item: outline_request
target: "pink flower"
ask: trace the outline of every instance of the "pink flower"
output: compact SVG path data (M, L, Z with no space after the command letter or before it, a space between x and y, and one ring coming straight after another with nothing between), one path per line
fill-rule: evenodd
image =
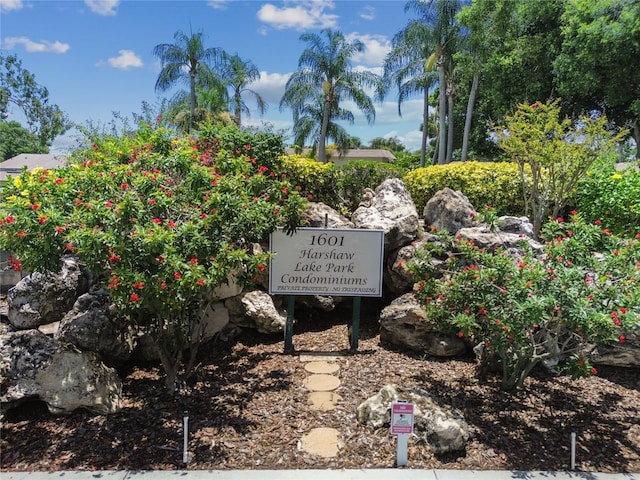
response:
M174 275L174 279L176 280L180 280L182 278L182 274L179 272L175 272Z
M138 294L136 293L134 293L130 295L129 300L132 302L137 302L139 299L140 298Z

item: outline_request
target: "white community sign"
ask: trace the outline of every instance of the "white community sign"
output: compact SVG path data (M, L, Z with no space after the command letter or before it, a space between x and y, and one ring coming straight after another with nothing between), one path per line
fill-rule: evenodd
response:
M269 293L273 295L324 295L378 297L382 296L382 272L384 244L384 230L300 228L290 235L284 233L281 228L271 233L270 246L273 255L270 265Z

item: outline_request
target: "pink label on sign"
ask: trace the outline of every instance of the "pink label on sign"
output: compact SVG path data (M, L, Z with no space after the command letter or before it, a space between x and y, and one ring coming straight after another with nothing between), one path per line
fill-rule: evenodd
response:
M413 434L414 412L414 404L406 403L398 402L400 403L393 403L391 410L391 426L390 433L395 435L400 434Z

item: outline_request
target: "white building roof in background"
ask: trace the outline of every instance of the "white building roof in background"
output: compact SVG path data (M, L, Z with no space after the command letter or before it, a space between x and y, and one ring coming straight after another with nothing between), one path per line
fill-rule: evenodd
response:
M328 156L332 162L338 159L345 161L352 160L373 160L391 162L396 159L392 152L384 149L349 149L342 155L337 151L327 149ZM295 154L295 148L286 148L284 152L288 155ZM303 149L301 155L305 156L309 154L309 149Z
M37 167L48 169L63 167L67 165L67 157L63 155L43 154L20 154L0 163L0 182L6 181L8 175L17 176L25 166L29 172Z

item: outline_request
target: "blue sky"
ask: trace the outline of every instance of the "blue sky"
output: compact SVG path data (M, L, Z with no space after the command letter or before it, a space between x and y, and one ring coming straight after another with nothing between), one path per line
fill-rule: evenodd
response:
M153 89L161 66L152 53L154 46L161 43L172 43L176 31L204 31L206 47L218 47L253 62L261 72L261 79L250 87L261 94L268 103L267 112L261 117L249 99L252 115L242 124L259 125L264 121L279 129L290 129L292 122L291 111L280 112L278 106L287 78L297 69L298 59L306 44L299 40L300 34L328 28L341 31L350 39L360 39L367 49L354 61L354 66L381 73L384 56L389 51L392 38L411 18L404 10L405 0L252 0L167 1L141 0L0 0L0 48L3 54L17 54L27 70L34 74L38 83L48 88L51 102L56 104L75 122L83 125L90 120L95 124L105 124L113 118L112 111L128 117L140 111L142 100L156 105L159 97ZM376 121L371 127L355 108L355 124L347 126L349 133L360 138L366 145L372 138L396 136L411 150L420 148L421 97L403 103L402 118L397 114L397 98L395 90L381 103L376 103ZM54 142L54 151L63 152L73 144L70 134ZM169 97L175 92L166 92L160 96ZM14 111L14 119L20 121L18 112Z

